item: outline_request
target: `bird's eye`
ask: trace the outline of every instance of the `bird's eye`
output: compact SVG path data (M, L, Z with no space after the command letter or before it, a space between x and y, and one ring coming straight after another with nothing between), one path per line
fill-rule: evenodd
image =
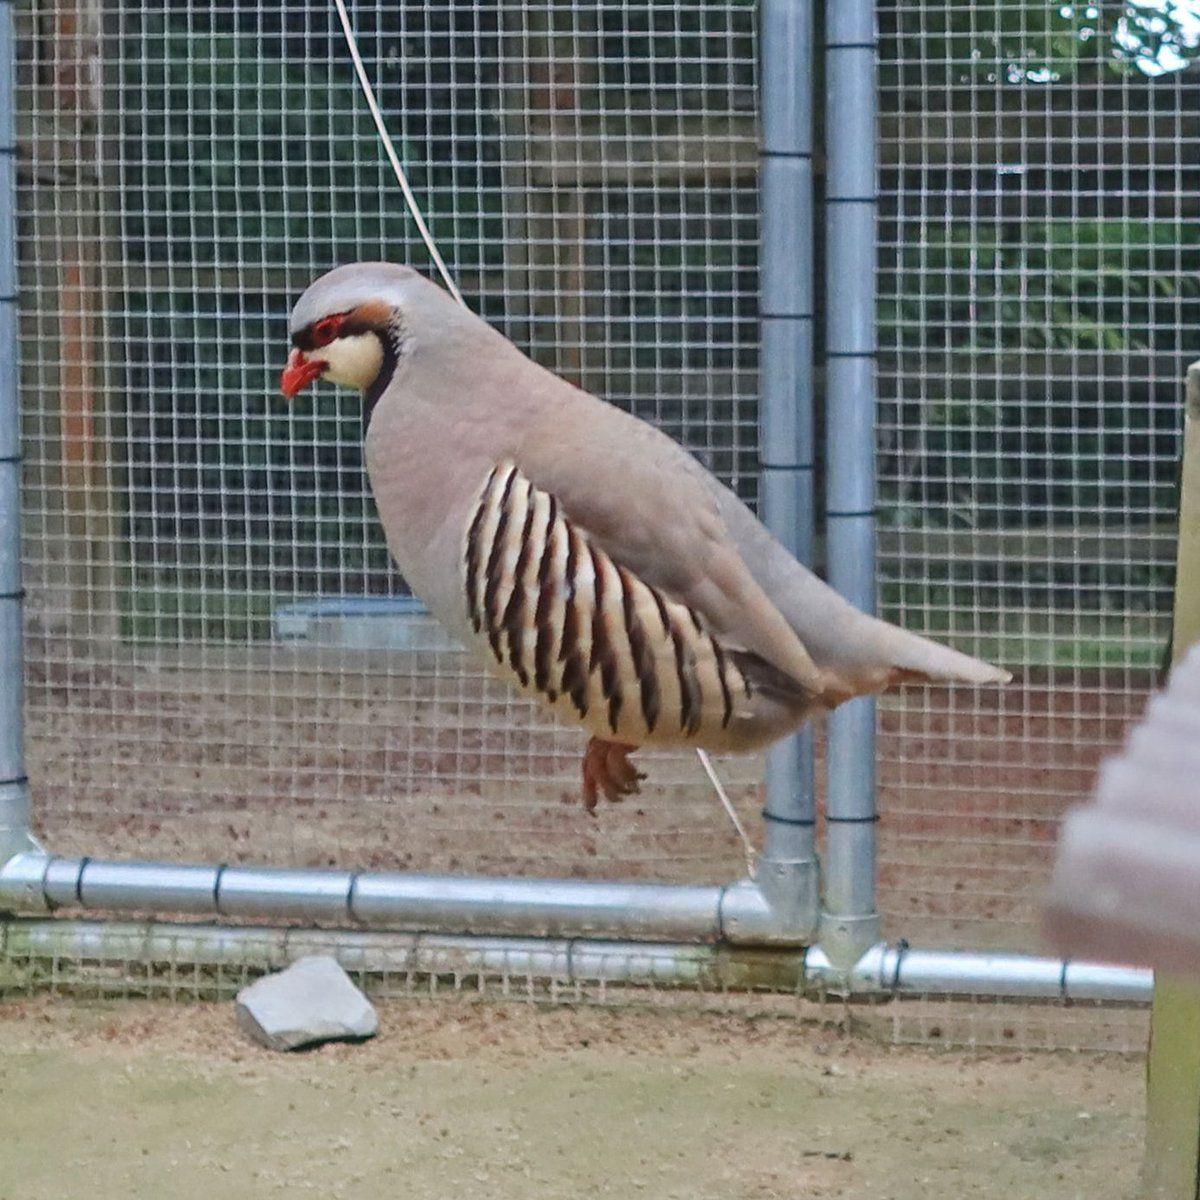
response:
M335 315L318 320L313 327L313 336L317 346L326 346L337 337L343 320L342 315Z

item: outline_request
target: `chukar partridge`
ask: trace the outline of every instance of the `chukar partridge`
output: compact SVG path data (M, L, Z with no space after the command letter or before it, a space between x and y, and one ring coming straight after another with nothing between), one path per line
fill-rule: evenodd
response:
M446 627L518 687L591 734L583 763L583 803L593 812L600 792L613 801L636 791L641 777L627 760L628 751L644 745L746 751L765 746L842 701L909 681L1002 683L1007 672L863 614L796 561L735 496L676 443L651 426L556 377L408 266L372 263L340 267L314 281L293 308L290 327L293 346L280 385L289 398L319 377L362 391L366 470L391 552L409 585Z

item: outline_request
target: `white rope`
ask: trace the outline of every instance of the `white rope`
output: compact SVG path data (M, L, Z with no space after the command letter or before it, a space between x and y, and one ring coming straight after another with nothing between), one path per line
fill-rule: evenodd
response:
M448 269L425 221L395 149L366 71L344 0L334 0L357 77L383 146L400 186L407 205L425 245L447 289L457 302L466 307L466 303ZM748 835L718 777L707 753L701 748L695 750L702 766L743 845L749 876L754 877L755 851Z
M732 824L742 842L749 878L755 878L756 851L745 829L712 764L710 757L704 749L697 747L696 754Z
M344 0L334 0L359 82L379 135L420 235L450 294L465 307L465 302L444 261L428 228L394 147L365 68Z

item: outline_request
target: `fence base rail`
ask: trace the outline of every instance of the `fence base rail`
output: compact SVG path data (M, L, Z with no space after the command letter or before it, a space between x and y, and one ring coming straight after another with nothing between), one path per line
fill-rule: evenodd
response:
M816 916L773 902L753 880L702 886L568 879L503 878L92 859L28 852L15 855L0 867L0 911L45 913L64 908L315 922L409 929L448 934L578 937L800 947L810 942Z
M909 995L1070 1002L1146 1003L1152 998L1153 976L1149 970L1006 953L921 950L903 943L874 945L848 970L819 946L805 946L749 879L726 885L690 886L574 880L506 879L256 867L107 861L29 853L17 854L0 868L0 912L18 913L1 924L5 958L68 958L173 963L219 963L271 970L321 946L355 969L433 973L482 972L568 981L592 980L878 998ZM82 920L44 915L67 908L205 917L207 922ZM221 925L221 917L287 923L293 926Z
M1023 1002L1087 1002L1128 1005L1150 1003L1153 981L1150 971L1017 955L913 950L901 944L873 946L849 977L833 968L820 948L749 947L718 943L676 943L577 938L465 936L383 931L174 922L12 917L0 923L0 963L29 969L28 987L88 981L87 964L136 964L145 969L149 992L196 990L195 972L207 969L237 981L254 974L280 969L306 954L332 954L348 971L375 976L455 980L461 991L465 981L495 980L505 986L621 984L718 992L766 992L877 1001L917 996ZM126 971L121 986L137 988Z

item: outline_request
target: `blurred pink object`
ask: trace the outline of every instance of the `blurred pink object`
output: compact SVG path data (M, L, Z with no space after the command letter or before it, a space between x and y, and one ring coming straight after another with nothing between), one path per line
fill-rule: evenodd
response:
M1060 954L1200 975L1200 649L1198 645L1173 670L1166 691L1152 698L1141 723L1132 731L1122 752L1102 764L1091 805L1072 810L1063 824L1046 914L1047 933Z

